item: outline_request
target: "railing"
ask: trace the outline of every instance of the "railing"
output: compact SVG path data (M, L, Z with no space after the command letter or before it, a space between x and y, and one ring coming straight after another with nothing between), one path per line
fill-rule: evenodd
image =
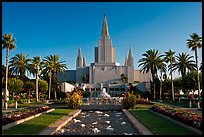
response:
M122 103L122 101L123 97L112 97L108 98L88 98L87 101L88 105L121 105Z

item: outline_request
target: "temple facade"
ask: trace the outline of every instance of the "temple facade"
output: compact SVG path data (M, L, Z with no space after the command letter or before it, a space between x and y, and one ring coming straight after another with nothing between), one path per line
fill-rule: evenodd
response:
M150 73L143 73L138 70L134 70L134 59L133 55L132 50L133 49L129 48L129 52L127 57L124 57L125 63L124 61L124 65L121 66L116 64L116 48L112 45L112 41L109 34L107 20L105 15L104 18L102 28L102 32L96 48L95 46L95 54L94 63L91 63L90 66L86 66L86 64L85 57L82 56L82 52L80 48L78 50L78 55L76 59L76 70L68 70L61 74L56 75L61 82L67 81L65 82L74 82L82 84L86 90L95 90L102 89L104 86L109 92L111 88L111 87L119 89L119 91L126 91L127 89L127 83L133 83L137 81L144 84L145 83L149 83L151 77ZM123 80L120 78L124 78Z

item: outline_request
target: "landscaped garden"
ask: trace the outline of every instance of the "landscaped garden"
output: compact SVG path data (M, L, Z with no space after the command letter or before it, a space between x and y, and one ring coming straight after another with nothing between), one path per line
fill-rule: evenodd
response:
M41 115L41 116L35 118L20 124L10 128L2 131L2 134L5 135L30 135L36 135L42 131L50 125L59 120L63 117L68 115L72 110L73 109L62 108L58 108L53 111L49 113Z
M23 109L17 110L19 111L7 112L3 112L2 115L2 125L4 125L20 120L26 118L30 116L34 116L33 115L41 113L51 109L53 109L48 106L39 106L35 107L28 107Z
M157 115L151 112L147 109L130 109L129 111L143 124L155 135L195 135L195 133L187 129L180 126L181 125L176 124L173 122Z
M125 103L129 105L127 107L130 112L154 134L157 135L173 135L171 134L178 135L194 135L198 133L196 133L176 123L175 123L168 119L160 116L150 111L151 110L159 114L162 114L175 120L180 122L197 129L201 131L202 129L202 114L179 108L174 108L170 106L164 105L159 105L148 100L140 98L138 99L136 98L136 104L135 101L130 99L136 97L135 95L130 93L129 92L126 96Z
M197 113L187 110L180 109L178 108L174 108L170 106L160 105L153 105L150 109L156 112L164 115L169 117L173 119L181 122L187 125L191 126L200 130L202 130L202 114Z
M67 68L63 61L60 61L58 55L50 55L42 59L38 56L28 59L26 54L16 54L8 63L8 52L15 48L14 39L12 39L12 34L5 34L2 42L7 51L7 66L2 65L2 82L4 94L3 93L2 103L6 102L4 108L2 115L2 125L4 126L11 123L39 113L47 111L55 106L56 110L52 112L45 114L2 131L5 134L37 134L42 131L47 127L68 114L74 109L76 109L83 104L82 99L86 93L81 89L75 89L69 93L63 93L59 87L59 81L56 76L57 74L62 72ZM158 102L162 101L164 103L181 107L189 107L189 101L192 100L192 108L202 108L202 99L199 92L197 97L200 104L197 104L194 97L188 100L179 100L175 98L175 93L178 94L179 89L186 93L185 94L190 96L189 92L194 91L200 88L200 84L202 88L202 74L198 73L198 63L192 60L193 56L185 53L181 53L174 57L174 52L170 50L163 55L162 55L156 50L149 50L144 53L144 58L139 60L139 66L142 66L141 71L151 71L152 75L152 81L150 81L150 88L151 94L141 95L144 97L137 97L139 93L132 93L133 88L121 95L123 98L122 103L132 114L156 135L168 135L172 134L179 135L194 135L195 133L181 126L150 111L151 110L159 114L161 114L192 127L201 131L202 127L202 114L196 113L186 110L163 105L157 105L151 102L153 101ZM173 80L172 75L173 70L177 70L181 72L181 77ZM169 65L171 80L167 76L165 72L165 62L171 63ZM37 77L32 80L25 76L26 72L27 71ZM199 43L201 38L194 32L191 38L196 37L200 39L196 42L198 43L197 48L199 48ZM191 44L193 42L189 40L188 46L194 50L195 44ZM54 102L54 104L48 106L47 102ZM157 70L160 70L160 79L157 74ZM3 112L9 108L11 112ZM61 109L56 107L57 106L62 107ZM186 66L183 64L189 64ZM4 92L8 90L10 92Z

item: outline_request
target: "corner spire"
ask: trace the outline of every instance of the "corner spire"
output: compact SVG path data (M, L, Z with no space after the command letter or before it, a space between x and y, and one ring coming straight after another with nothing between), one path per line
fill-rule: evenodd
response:
M86 61L84 56L83 59L83 67L86 67Z
M126 55L125 60L124 66L127 66L127 62L128 62L127 56Z
M109 35L108 31L108 27L106 17L106 15L104 15L104 19L102 29L102 34L100 35L104 36Z
M128 60L127 61L127 66L134 66L134 61L132 51L131 47L129 50Z
M133 58L132 49L130 47L129 52L128 59L132 59Z
M81 57L82 58L81 48L79 48L78 51L78 57Z
M76 68L80 68L83 67L83 59L81 51L81 48L79 48L78 51L78 55L76 61Z

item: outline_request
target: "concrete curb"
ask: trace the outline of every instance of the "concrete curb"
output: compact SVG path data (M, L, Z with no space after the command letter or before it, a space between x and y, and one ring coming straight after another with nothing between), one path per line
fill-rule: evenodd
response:
M50 126L38 134L39 135L52 135L62 128L64 126L71 120L78 115L81 111L81 109L77 109L79 110L75 110L69 113L68 116L66 116L61 119Z
M196 134L201 135L202 135L202 131L201 131L197 129L182 123L173 119L169 117L158 113L153 111L154 110L149 110L149 111L158 115L167 119L168 119L173 122L180 125L185 128L190 130Z
M142 135L153 135L153 133L147 128L138 120L126 109L122 109L122 110L127 117L133 125L140 133Z
M48 113L55 110L54 108L52 109L50 109L44 112L33 115L20 120L10 123L6 125L2 126L2 131L17 125L21 123L25 122L32 119L36 117L38 117L43 114L46 113Z

